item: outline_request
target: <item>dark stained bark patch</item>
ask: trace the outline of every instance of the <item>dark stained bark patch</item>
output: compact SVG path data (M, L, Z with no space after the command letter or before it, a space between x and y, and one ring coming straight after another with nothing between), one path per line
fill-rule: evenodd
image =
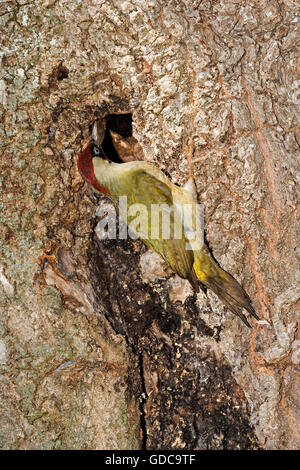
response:
M170 300L166 281L160 280L154 285L142 283L139 270L139 258L145 249L141 242L129 240L106 240L98 241L98 259L94 266L93 285L106 309L107 318L116 332L125 336L128 344L136 354L141 376L130 377L136 391L144 389L142 403L141 418L143 422L144 444L148 449L249 449L258 448L256 437L250 424L247 402L242 391L233 378L230 366L224 361L217 359L212 349L207 346L207 340L214 341L219 333L208 327L200 318L194 297L189 297L183 305L177 301L174 305Z

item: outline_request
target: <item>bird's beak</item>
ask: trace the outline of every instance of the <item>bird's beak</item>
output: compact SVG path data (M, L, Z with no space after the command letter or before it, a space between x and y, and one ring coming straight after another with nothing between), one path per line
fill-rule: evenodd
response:
M105 130L103 125L101 121L100 120L96 120L92 126L91 137L91 143L93 143L99 148L101 148L105 135Z

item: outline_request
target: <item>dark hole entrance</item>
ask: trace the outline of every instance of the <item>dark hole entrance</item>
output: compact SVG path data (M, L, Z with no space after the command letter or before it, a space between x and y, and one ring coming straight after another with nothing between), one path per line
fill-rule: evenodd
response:
M102 144L102 148L104 152L108 157L112 161L116 163L123 163L123 161L120 157L114 145L110 130L117 134L122 138L125 139L132 136L132 113L127 114L110 114L105 117L106 127L105 136Z
M57 69L57 80L60 81L65 79L68 78L69 72L69 71L66 67L61 64L60 64Z
M107 127L108 128L115 132L116 132L125 138L133 136L132 135L132 113L127 113L129 114L111 114L109 115L105 118Z
M54 88L57 81L61 81L68 78L69 74L69 70L61 63L58 64L58 65L54 67L51 73L48 78L48 83L50 88Z

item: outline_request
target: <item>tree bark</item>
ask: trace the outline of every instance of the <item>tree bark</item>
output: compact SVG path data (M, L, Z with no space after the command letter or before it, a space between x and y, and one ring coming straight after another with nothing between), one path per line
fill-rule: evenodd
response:
M248 1L143 0L38 0L34 2L7 1L0 4L1 50L0 108L2 153L1 164L2 201L0 294L2 302L0 352L0 446L5 449L279 449L299 449L299 331L296 324L299 293L297 222L299 207L299 124L300 82L296 43L299 5L291 0ZM108 202L94 195L78 174L76 163L79 152L88 140L90 123L113 114L133 114L133 135L145 160L154 162L178 184L183 184L191 173L195 177L200 202L205 206L206 237L213 254L222 267L240 281L251 298L261 320L248 329L210 293L193 294L188 284L169 272L139 241L97 239L97 208Z

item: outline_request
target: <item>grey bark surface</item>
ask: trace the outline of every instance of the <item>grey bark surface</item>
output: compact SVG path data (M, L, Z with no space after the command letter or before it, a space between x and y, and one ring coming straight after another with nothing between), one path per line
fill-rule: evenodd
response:
M1 59L0 96L1 169L0 180L2 186L0 296L0 446L4 449L252 449L296 449L300 447L299 375L300 339L297 324L299 309L299 231L299 121L300 85L297 40L299 6L297 1L269 1L131 0L39 0L32 2L19 0L0 3ZM143 150L144 159L155 163L177 183L184 184L191 171L195 176L199 198L205 209L206 236L213 255L246 289L261 320L249 330L210 293L193 294L188 284L169 272L139 241L119 240L99 241L97 237L97 207L107 203L107 199L96 197L81 179L76 166L77 156L88 140L89 124L112 113L133 113L133 134Z

